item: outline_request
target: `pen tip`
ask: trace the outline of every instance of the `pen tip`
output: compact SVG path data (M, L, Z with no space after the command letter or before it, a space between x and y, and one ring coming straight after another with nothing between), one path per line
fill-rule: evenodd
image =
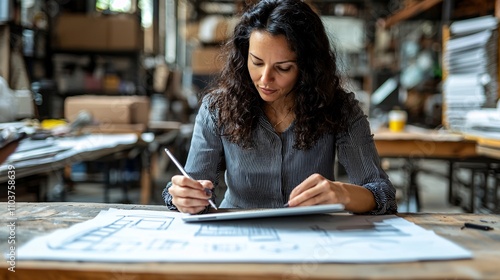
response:
M216 210L218 210L218 209L214 202L210 199L208 200L210 205Z

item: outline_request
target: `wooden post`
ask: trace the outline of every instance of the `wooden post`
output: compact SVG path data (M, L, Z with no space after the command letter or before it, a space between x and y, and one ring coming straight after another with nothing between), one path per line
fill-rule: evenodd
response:
M500 32L498 32L498 26L497 28L497 34L498 39L497 50L497 86L498 88L497 93L497 97L500 98L500 87L498 87L498 83L500 83ZM500 0L496 0L495 3L495 10L494 14L496 18L500 20Z
M9 26L7 25L0 25L0 76L1 76L5 79L7 83L9 83L9 79L10 57L10 33Z
M444 61L444 58L446 54L446 50L447 42L449 41L450 37L450 30L448 25L443 25L442 30L442 60L443 58L442 65L442 83L446 80L448 75L448 71ZM446 115L446 110L447 110L445 102L443 102L442 107L442 123L444 127L449 128L449 123L447 122ZM445 97L443 95L443 101Z
M500 0L496 0L495 3L495 17L499 18L500 20Z

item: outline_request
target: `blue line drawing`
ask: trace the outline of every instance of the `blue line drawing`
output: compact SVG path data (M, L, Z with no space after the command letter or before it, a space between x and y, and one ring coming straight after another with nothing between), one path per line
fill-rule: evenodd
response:
M113 250L122 251L132 250L134 247L146 245L145 243L150 243L153 241L146 238L143 240L119 240L110 241L112 236L124 228L131 228L143 230L151 230L155 231L160 230L164 231L168 229L174 218L169 217L130 215L121 215L112 223L86 231L62 240L52 240L47 244L48 248L55 250L65 250L90 251L88 250L107 251Z
M213 237L247 237L251 241L278 241L280 240L279 236L274 228L260 226L260 225L245 226L239 225L217 224L210 224L206 225L202 225L199 230L194 236Z

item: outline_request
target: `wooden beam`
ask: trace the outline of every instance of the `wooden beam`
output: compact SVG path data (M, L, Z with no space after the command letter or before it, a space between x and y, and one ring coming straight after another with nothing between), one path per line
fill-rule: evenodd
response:
M382 21L384 28L388 28L400 22L410 18L427 10L442 2L444 0L423 0L418 3L402 9L394 14Z
M442 81L445 82L448 76L448 70L444 61L444 54L446 54L446 52L447 44L450 38L450 29L448 25L443 25L442 28L442 52L443 56L442 60ZM442 122L443 126L449 129L451 129L446 116L447 108L447 104L443 102L442 107Z
M1 76L5 79L7 83L9 83L9 79L10 59L10 30L8 25L0 25L0 76Z
M497 84L500 80L500 37L499 37L497 45ZM495 3L495 8L494 14L496 18L500 20L500 0L496 0ZM500 88L498 88L497 93L497 97L499 97L500 99Z
M499 18L500 20L500 0L496 0L495 3L495 17Z

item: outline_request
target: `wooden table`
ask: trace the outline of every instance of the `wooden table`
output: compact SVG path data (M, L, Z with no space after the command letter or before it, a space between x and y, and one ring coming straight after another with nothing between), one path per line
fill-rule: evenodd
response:
M458 279L500 279L500 216L480 214L428 214L424 213L412 214L401 213L400 216L425 228L431 230L471 251L474 259L464 260L409 262L403 263L359 264L323 264L307 263L285 264L267 264L245 263L240 264L200 263L111 263L32 261L16 261L16 272L11 272L7 269L9 265L4 258L1 262L0 279L141 279L281 279ZM32 238L94 218L100 210L111 208L153 210L167 211L164 206L81 203L16 203L16 246L21 246ZM481 223L483 219L495 230L485 231L470 229L460 229L465 222ZM0 228L0 247L3 254L8 251L9 228L4 226ZM0 203L0 216L3 221L8 221L10 217L7 210L7 203Z
M440 130L435 130L415 128L409 128L405 131L399 132L392 132L386 129L380 129L374 133L374 140L380 157L410 157L415 159L422 158L445 159L464 159L478 156L476 149L476 141L469 139L460 134L456 134Z
M453 204L457 199L454 193L453 179L455 170L455 163L473 162L480 163L491 162L493 159L485 155L478 153L477 143L476 139L469 138L462 134L453 133L446 130L435 130L419 128L414 126L408 125L404 131L400 132L392 132L385 128L378 129L374 134L374 139L380 158L402 158L406 160L404 169L408 171L408 194L405 198L407 202L408 207L410 207L410 200L414 199L416 202L416 207L415 211L420 211L420 203L418 187L416 180L417 174L422 171L423 167L417 163L421 159L433 159L444 160L448 162L448 172L445 174L448 179L448 201Z
M20 179L32 176L40 182L38 189L37 200L42 201L49 190L44 186L50 186L48 182L44 185L43 180L49 181L48 176L51 174L61 174L74 163L80 162L102 160L106 159L110 162L117 162L126 160L132 152L139 153L147 144L142 141L140 136L135 133L115 134L97 134L84 135L73 137L49 138L45 140L35 140L25 139L26 143L20 142L19 147L25 144L30 147L23 151L19 149L9 156L6 161L0 164L0 183L6 184L9 179L9 171L13 170L16 179ZM144 189L151 184L149 176L149 171L146 167L141 169L141 185ZM47 152L46 148L55 150Z
M10 144L0 151L0 183L5 183L9 180L8 171L14 167L16 180L33 176L39 181L44 181L49 174L55 172L64 172L68 179L72 164L80 162L103 161L116 163L135 156L140 156L141 163L140 188L140 204L149 204L152 196L152 180L157 179L161 171L157 163L159 154L166 156L161 148L173 144L180 130L189 125L183 125L179 122L165 121L163 122L150 122L151 130L156 131L161 131L158 136L152 133L100 133L99 131L75 137L50 138L45 140L24 140L46 147L55 147L59 146L68 147L68 142L74 142L76 147L65 149L35 158L31 156L23 157L14 161L8 158L13 152L19 156L19 151L13 151L19 146L17 142ZM47 190L39 190L37 197L38 201L43 201L43 195ZM94 129L86 127L87 131ZM84 141L88 145L81 145Z
M86 135L75 137L61 138L42 140L24 140L36 145L45 144L45 147L60 147L61 150L46 155L36 156L32 155L23 157L15 161L9 161L9 157L3 164L0 164L0 182L5 182L9 179L7 175L8 166L11 165L15 167L16 171L16 177L19 178L45 173L61 169L68 165L76 162L97 160L97 159L120 152L128 150L137 146L140 138L135 134L128 134L98 134ZM43 151L38 146L35 151ZM11 157L17 154L17 150Z
M497 132L493 133L489 133L486 132L482 133L471 134L469 133L464 136L468 139L477 142L476 151L480 156L481 155L500 160L500 133Z

